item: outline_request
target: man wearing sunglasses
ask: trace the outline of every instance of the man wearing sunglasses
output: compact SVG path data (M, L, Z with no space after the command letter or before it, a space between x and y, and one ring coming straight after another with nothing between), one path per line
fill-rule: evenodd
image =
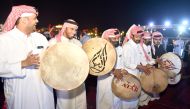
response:
M153 40L152 51L152 57L155 59L159 58L162 54L166 53L166 52L163 45L160 43L162 43L163 35L159 32L153 32L152 35Z
M139 26L133 25L127 32L129 36L126 36L130 39L125 43L124 42L123 49L123 53L122 57L123 63L123 68L129 72L127 73L129 73L137 77L138 78L140 78L141 71L148 75L150 73L149 69L145 66L143 66L141 60L142 62L140 51L139 45L141 40L142 36L144 36L144 32L143 28ZM139 99L136 99L132 101L126 101L122 104L124 108L125 109L137 109L138 107L138 105Z

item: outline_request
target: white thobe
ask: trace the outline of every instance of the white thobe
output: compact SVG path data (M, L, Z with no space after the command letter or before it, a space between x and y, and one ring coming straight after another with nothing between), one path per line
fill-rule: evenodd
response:
M42 35L38 33L33 33L28 37L23 33L20 31L15 27L14 29L6 33L1 34L0 39L0 52L1 50L0 57L0 76L3 77L4 83L4 90L7 106L8 109L54 109L54 104L53 89L47 86L42 80L39 73L38 69L33 69L33 67L32 66L27 68L21 68L21 61L26 59L29 52L31 51L35 51L38 45L39 46L43 47L44 49L47 47L48 43L47 39Z
M125 45L124 43L123 50L123 57L122 61L123 59L124 70L125 68L128 72L129 73L134 75L138 77L140 73L138 69L136 67L141 64L141 59L140 55L141 56L138 46L138 44L136 44L131 38Z
M141 62L143 66L144 64L144 66L148 64L152 65L155 64L155 59L152 58L151 47L152 46L148 46L144 44L143 43L143 48L142 48L140 44L138 44L138 47L140 52L141 58ZM143 51L143 50L144 47L145 52L146 52L149 59L150 60L147 60L145 55Z
M138 48L138 46L131 38L128 42L123 45L123 53L122 57L123 63L123 68L128 71L128 73L132 74L133 75L134 75L139 78L140 74L139 70L137 69L137 65L140 65L141 60L140 55L141 57L140 52ZM123 101L122 103L123 109L137 109L138 107L138 105L139 99L136 100L128 102L130 101Z
M152 46L148 46L144 44L143 43L143 47L142 49L142 47L139 43L138 46L140 53L141 57L140 55L141 59L141 62L143 66L146 66L148 64L152 65L155 64L155 59L152 58L151 47ZM151 99L151 96L147 94L147 93L142 90L139 98L139 105L141 106L148 105L148 103ZM147 60L145 55L143 51L143 49L144 48L146 54L147 52L147 55L149 59L150 60Z
M57 102L56 109L85 109L87 108L86 97L86 93L85 84L83 83L82 85L77 88L74 89L70 91L66 91L56 90L57 98ZM74 39L69 39L63 36L61 38L61 42L69 42L77 45L81 47L82 47L82 45L79 40L72 38ZM57 40L55 39L51 39L50 41L50 45L56 44L57 42ZM70 79L72 79L71 77Z
M97 82L97 86L96 103L96 108L99 109L125 109L122 106L122 101L124 101L114 95L112 92L112 90L111 86L112 80L114 76L111 71L110 73L102 76L99 76ZM115 69L122 69L123 65L122 56L122 48L123 47L120 46L116 47L117 59L115 66Z
M111 83L114 76L113 74L110 74L111 72L110 73L102 76L99 76L97 79L97 85L96 100L96 109L115 109L113 108L114 106L114 94L112 92Z

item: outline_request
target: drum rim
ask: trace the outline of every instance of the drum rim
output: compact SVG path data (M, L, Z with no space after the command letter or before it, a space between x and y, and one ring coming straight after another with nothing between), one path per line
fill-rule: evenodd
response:
M172 79L170 78L168 78L168 84L170 85L174 85L178 84L181 80L182 76L181 78L182 74L180 73L173 78L177 78L179 76L180 79L176 82L171 82L170 80ZM169 81L170 81L170 82L169 82Z

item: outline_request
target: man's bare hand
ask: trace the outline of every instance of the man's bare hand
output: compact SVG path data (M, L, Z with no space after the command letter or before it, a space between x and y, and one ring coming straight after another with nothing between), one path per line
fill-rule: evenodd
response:
M121 69L121 73L125 75L129 74L128 73L128 71L124 69Z
M127 75L128 73L128 71L124 69L114 69L114 73L113 71L114 76L118 79L122 79L123 77L123 75Z
M151 73L150 68L147 67L142 65L138 65L137 67L138 69L143 71L146 75L149 75Z
M150 68L154 68L156 67L149 64L148 64L145 66L149 69Z
M40 63L39 64L39 59L40 59L38 54L32 54L32 52L29 52L29 53L26 59L21 62L22 68L27 67L33 65L35 65L36 70L38 68Z
M156 60L156 64L157 63L160 65L162 65L162 59L161 58L157 58Z
M116 78L118 79L122 79L123 78L123 74L121 73L121 69L115 69L113 73Z

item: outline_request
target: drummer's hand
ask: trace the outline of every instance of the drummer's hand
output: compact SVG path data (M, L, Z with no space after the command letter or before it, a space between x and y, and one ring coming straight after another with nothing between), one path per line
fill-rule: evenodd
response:
M121 69L121 73L125 75L129 74L128 73L128 71L124 69Z
M39 60L38 63L32 65L35 65L35 69L39 69L40 65L40 64Z
M162 65L162 59L161 58L158 58L155 60L156 62L157 63L160 65Z
M33 65L35 65L35 68L39 68L39 63L40 65L39 60L39 55L37 54L32 54L32 52L29 52L29 53L26 59L22 61L21 60L21 64L22 68L27 67Z
M114 74L114 78L115 77L118 79L122 79L123 77L123 73L122 75L121 69L115 69L113 73Z
M146 67L149 68L153 68L156 67L149 64L147 64Z
M150 72L150 68L147 67L142 65L138 65L137 67L138 69L143 71L146 75L148 75L152 72Z
M150 75L151 71L150 72L150 68L145 67L144 69L144 73L147 75Z

